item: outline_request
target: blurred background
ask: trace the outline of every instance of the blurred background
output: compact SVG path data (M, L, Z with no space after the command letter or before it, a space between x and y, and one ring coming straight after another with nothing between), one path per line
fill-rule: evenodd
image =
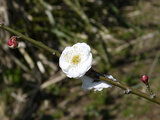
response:
M85 42L91 46L94 59L93 63L93 67L96 71L113 75L116 79L144 92L147 92L144 84L140 82L141 75L147 74L150 78L151 87L158 97L160 94L160 79L159 75L160 69L160 33L160 1L158 0L0 0L0 22L2 22L14 29L32 38L42 42L46 45L61 52L66 46L70 46L78 42ZM98 92L90 91L84 92L81 86L81 80L67 78L62 72L58 64L58 58L41 49L39 49L28 43L19 39L24 44L24 48L14 49L9 49L7 46L8 39L13 35L3 30L0 30L0 120L160 120L160 106L138 97L134 95L126 95L123 90L115 87Z

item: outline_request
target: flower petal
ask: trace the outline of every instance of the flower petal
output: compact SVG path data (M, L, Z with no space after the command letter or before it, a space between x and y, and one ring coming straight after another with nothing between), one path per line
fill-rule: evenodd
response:
M82 88L85 90L89 90L94 89L94 91L101 91L104 89L102 88L107 88L112 87L112 86L103 81L93 82L95 81L91 78L87 76L83 76L82 78L81 76L82 84Z
M76 44L71 47L66 47L62 53L59 59L59 65L62 70L68 77L73 78L79 78L81 77L91 68L92 64L92 55L91 51L90 46L89 46L85 43L78 43ZM80 58L80 60L78 64L74 64L73 61L73 59L75 56L79 56Z

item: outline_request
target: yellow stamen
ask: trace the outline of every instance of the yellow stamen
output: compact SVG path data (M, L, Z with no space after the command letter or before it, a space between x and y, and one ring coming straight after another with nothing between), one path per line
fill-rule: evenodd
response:
M81 60L80 56L78 55L77 55L73 57L72 60L72 64L77 65Z

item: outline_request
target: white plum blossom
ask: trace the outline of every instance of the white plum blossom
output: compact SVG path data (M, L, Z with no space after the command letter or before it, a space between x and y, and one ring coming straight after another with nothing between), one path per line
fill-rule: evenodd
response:
M107 82L101 81L95 82L93 78L90 77L85 75L87 71L91 68L92 64L92 55L91 51L90 46L85 43L78 43L70 47L66 47L63 51L59 59L59 65L62 70L67 76L67 77L71 78L75 78L83 80L82 81L82 88L85 90L89 90L94 89L94 91L101 91L104 89L102 88L107 88L112 87L111 85L106 83ZM117 81L110 75L105 75L105 77L109 77L107 78L114 80L112 81Z
M92 64L92 55L91 51L90 46L89 46L85 43L78 43L76 44L71 47L66 47L62 53L59 59L59 65L64 73L68 76L66 77L73 78L79 78L81 77L91 68Z

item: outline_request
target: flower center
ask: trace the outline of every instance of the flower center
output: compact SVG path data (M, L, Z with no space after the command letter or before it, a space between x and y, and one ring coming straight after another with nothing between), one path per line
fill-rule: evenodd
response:
M72 64L77 65L81 60L80 56L78 55L77 55L73 57L72 60Z

